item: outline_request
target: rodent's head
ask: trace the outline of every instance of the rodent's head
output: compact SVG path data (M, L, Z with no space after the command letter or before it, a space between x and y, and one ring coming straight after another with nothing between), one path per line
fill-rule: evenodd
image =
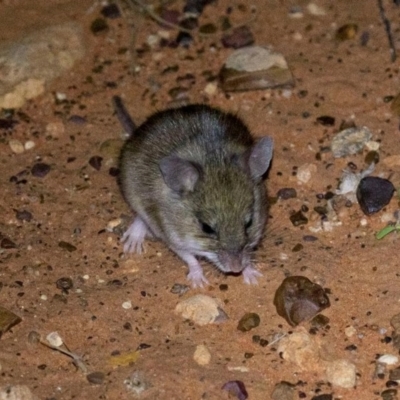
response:
M192 162L175 157L168 157L161 162L160 168L166 183L177 196L177 214L172 217L175 221L171 238L175 244L194 254L206 257L224 272L230 272L239 273L247 266L251 264L251 252L261 239L266 221L267 209L265 189L262 176L268 168L272 154L272 142L269 138L263 143L257 144L246 153L236 156L215 164L211 163L201 167Z

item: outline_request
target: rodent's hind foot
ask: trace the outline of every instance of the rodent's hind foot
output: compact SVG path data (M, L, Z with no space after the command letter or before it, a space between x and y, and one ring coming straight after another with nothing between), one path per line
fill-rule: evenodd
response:
M257 284L257 278L262 276L262 274L252 266L247 266L242 272L244 282L250 285Z
M120 240L124 243L123 249L125 253L132 253L137 252L135 253L141 254L143 250L143 243L146 236L151 235L145 223L140 216L136 216L133 222L125 232Z

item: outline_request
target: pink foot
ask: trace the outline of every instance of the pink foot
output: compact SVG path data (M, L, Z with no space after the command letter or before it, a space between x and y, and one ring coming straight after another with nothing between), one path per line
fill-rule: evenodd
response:
M120 240L125 244L123 248L125 253L132 253L137 252L135 253L141 254L143 249L143 242L146 236L152 236L147 227L147 226L140 216L136 216L133 222L130 226L126 231Z
M197 259L192 254L185 252L175 251L188 265L189 269L189 273L186 278L190 281L193 288L199 287L203 287L209 284L208 280L204 276L202 268Z
M263 275L252 266L247 266L242 272L243 278L245 283L250 285L255 284L257 284L257 278L262 276Z

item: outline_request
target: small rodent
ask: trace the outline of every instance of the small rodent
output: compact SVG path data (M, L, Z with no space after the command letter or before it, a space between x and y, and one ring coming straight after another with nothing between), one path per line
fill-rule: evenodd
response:
M261 274L253 267L252 258L253 250L262 237L267 217L267 205L265 185L262 178L270 165L273 149L273 140L268 136L255 141L243 122L237 117L206 105L196 104L158 112L149 117L142 125L136 127L119 97L115 96L113 102L120 122L130 135L121 150L119 183L124 197L129 205L137 214L132 224L122 237L125 252L141 252L145 236L153 236L160 239L183 260L188 264L189 270L188 278L194 287L208 283L197 258L206 258L224 273L242 273L246 284L255 283Z

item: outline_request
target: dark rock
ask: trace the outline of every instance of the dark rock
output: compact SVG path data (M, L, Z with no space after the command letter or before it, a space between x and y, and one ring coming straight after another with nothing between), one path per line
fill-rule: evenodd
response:
M312 282L307 278L303 276L292 276L284 279L284 280L275 293L274 302L278 314L284 318L291 326L295 326L304 321L308 321L324 309L330 306L329 299L324 289L319 285Z
M294 385L288 382L284 381L283 381L276 384L273 391L271 396L271 400L294 400L295 396Z
M31 221L33 217L31 213L28 211L24 210L18 211L20 210L16 210L16 218L21 221L25 221L29 222Z
M300 210L294 213L290 216L290 220L294 226L298 226L303 225L308 223L308 219Z
M378 212L385 206L389 203L394 193L395 189L392 183L388 180L383 178L377 177L372 177L371 176L362 178L358 186L356 194L360 207L365 214L368 215Z
M105 19L101 18L96 18L92 23L90 27L91 32L96 35L107 31L109 30L109 27Z
M56 287L64 292L69 292L67 291L73 288L73 282L71 278L67 277L62 277L56 281Z
M100 385L104 382L105 376L106 375L102 372L98 371L90 373L86 376L86 377L89 382L96 385Z
M254 313L246 313L240 320L238 324L237 329L243 332L246 332L260 325L260 318L258 314Z
M385 400L398 400L397 394L397 390L395 389L386 389L388 390L384 390L381 394L382 399Z
M234 380L236 381L229 381L223 385L222 390L225 390L229 392L230 396L235 397L239 400L245 400L248 398L248 394L244 384L242 381Z
M89 163L92 167L98 171L102 168L101 167L103 159L101 156L94 156L89 159Z
M324 116L317 117L316 121L321 125L326 126L334 126L335 122L335 118L333 117L324 115Z
M59 247L70 252L76 251L78 249L75 246L69 243L64 241L60 241L58 244Z
M113 3L107 5L102 8L101 13L105 18L114 19L121 17L121 14L117 4Z
M320 394L322 395L313 396L311 400L333 400L333 395L331 394Z
M297 194L296 189L292 188L283 188L278 190L277 195L278 198L285 200L298 197L297 196Z
M251 45L254 43L254 37L250 29L246 26L242 26L235 29L230 33L223 36L221 40L224 47L237 49L243 47Z
M44 163L35 163L31 170L31 173L33 176L42 178L46 176L50 171L50 169L51 169L49 165Z

